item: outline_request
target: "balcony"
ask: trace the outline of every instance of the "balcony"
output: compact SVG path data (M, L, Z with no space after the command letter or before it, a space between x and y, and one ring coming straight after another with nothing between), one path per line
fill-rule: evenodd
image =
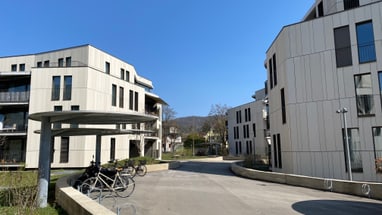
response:
M0 92L0 103L25 103L29 102L30 91L25 91L21 92Z

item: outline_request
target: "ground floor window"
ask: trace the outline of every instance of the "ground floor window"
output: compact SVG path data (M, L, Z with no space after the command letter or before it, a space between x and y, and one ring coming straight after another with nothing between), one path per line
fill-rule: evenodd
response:
M376 127L372 128L373 133L374 151L376 170L376 172L382 173L382 127Z
M69 161L69 137L61 137L61 141L60 156L60 163L68 163Z
M359 134L359 129L357 128L348 128L348 137L349 147L351 166L352 172L363 172L362 162L361 147L360 139ZM347 152L346 141L344 129L343 130L343 142L345 158L345 165L346 171L348 171Z

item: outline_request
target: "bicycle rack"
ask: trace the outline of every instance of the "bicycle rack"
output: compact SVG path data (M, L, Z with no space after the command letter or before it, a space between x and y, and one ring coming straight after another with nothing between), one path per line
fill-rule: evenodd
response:
M324 181L324 187L328 190L332 191L333 187L333 184L332 179L325 178Z
M370 197L371 189L370 185L368 184L363 184L361 188L362 193L366 196Z

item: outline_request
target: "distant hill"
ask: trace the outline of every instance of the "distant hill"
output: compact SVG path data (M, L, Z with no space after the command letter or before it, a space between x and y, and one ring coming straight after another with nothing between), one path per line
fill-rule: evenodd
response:
M177 118L174 120L177 124L181 133L186 134L192 132L193 130L198 131L200 131L205 122L210 118L208 116L204 117L194 116L190 116L188 117L183 117Z

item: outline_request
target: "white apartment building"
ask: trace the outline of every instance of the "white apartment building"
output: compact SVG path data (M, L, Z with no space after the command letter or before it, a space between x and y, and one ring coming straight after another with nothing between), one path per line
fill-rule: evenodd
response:
M269 132L268 130L269 126L268 122L267 105L266 89L258 90L253 97L255 101L232 108L227 111L227 121L228 139L229 155L242 157L253 156L257 163L265 164L269 164L269 155L270 147Z
M272 171L327 178L349 179L346 135L349 143L351 173L353 180L366 181L382 181L381 163L382 159L382 106L381 102L382 82L382 0L317 0L301 22L283 27L267 51L265 63L268 75L268 84L270 133L272 141ZM347 113L343 114L336 111L347 108Z
M153 86L151 81L138 75L133 66L128 63L98 49L90 45L69 48L28 55L4 57L0 57L0 141L0 166L8 167L25 165L26 168L38 168L41 123L27 118L31 114L51 112L79 112L120 113L134 117L139 116L150 116L154 120L129 124L100 125L52 123L52 130L53 136L52 141L51 168L68 168L88 166L90 161L94 158L96 145L96 135L77 134L73 131L84 129L111 129L110 134L101 136L101 163L116 159L124 159L137 156L150 156L156 158L161 158L161 120L163 100L152 92ZM71 129L73 136L65 136L57 133L63 129Z

